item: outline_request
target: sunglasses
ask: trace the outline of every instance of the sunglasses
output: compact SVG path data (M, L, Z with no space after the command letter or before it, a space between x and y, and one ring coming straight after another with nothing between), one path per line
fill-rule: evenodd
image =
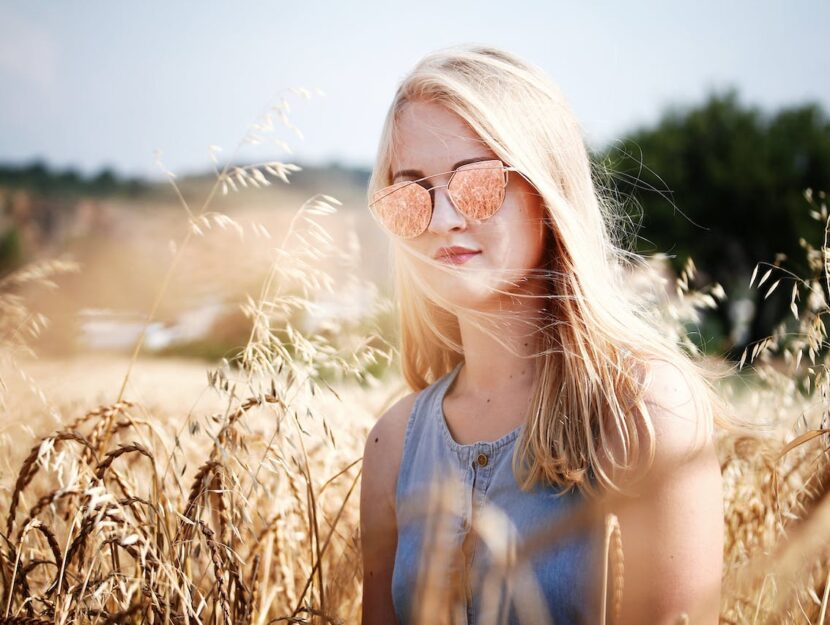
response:
M401 182L385 187L375 192L369 205L375 217L389 232L398 237L408 239L416 237L424 232L431 221L434 205L430 190L446 186L451 200L457 209L469 219L479 221L492 217L503 204L509 171L518 171L514 168L506 166L501 160L493 159L463 165L453 171L447 185L437 185L428 189L418 183L439 174Z

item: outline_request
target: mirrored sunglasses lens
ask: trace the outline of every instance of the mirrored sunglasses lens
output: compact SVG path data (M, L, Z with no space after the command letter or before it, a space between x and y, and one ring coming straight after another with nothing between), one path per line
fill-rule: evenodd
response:
M482 163L475 163L480 167L471 167L457 170L450 183L448 190L450 195L458 208L469 218L479 220L487 219L493 215L503 203L505 190L505 180L504 171L500 162L487 161Z
M422 233L429 224L430 215L431 199L428 191L421 186L411 182L403 182L380 190L374 194L371 207L377 217L390 232L402 238L412 238Z

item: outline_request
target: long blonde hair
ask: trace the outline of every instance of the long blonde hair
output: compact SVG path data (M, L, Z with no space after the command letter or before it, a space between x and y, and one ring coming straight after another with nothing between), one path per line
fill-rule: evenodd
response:
M689 356L626 287L624 264L645 265L644 259L617 244L626 224L612 202L598 193L580 125L559 90L541 70L502 50L471 44L441 49L424 57L400 83L383 126L375 167L369 182L368 196L390 183L397 117L405 104L417 100L436 101L460 116L503 161L518 169L543 199L549 241L544 269L550 276L546 323L539 325L537 373L527 421L514 450L513 468L522 489L529 490L541 479L561 487L563 493L577 487L590 497L598 493L595 483L622 493L618 483L603 469L598 453L602 450L614 467L633 467L644 454L649 467L655 454L654 427L642 397L649 382L649 359L665 360L678 367L689 384L706 436L711 436L715 424L728 426L721 413L724 406L712 382L717 374ZM399 303L400 349L403 377L411 388L420 391L464 359L458 320L452 306L416 275L407 259L408 252L392 238L395 295ZM624 458L615 458L609 451L609 427L624 441ZM637 432L648 432L643 441Z

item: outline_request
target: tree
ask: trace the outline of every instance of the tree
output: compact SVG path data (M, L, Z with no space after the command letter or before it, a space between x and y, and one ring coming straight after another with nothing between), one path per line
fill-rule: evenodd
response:
M638 129L596 155L608 171L617 190L633 201L626 204L630 216L638 222L642 208L642 223L635 246L642 253L662 251L673 256L674 268L679 271L687 256L691 255L700 271L722 284L731 298L750 297L757 306L748 337L738 345L725 345L738 356L747 342L767 336L774 324L788 312L788 293L776 292L765 301L757 291L747 292L748 276L758 261L772 261L778 252L785 254L795 272L806 272L799 237L815 240L816 222L810 219L802 193L806 187L818 190L830 188L830 121L818 105L812 103L785 109L768 118L756 108L741 106L734 88L712 96L698 108L673 108L665 112L655 127ZM717 312L724 337L732 326L725 306Z

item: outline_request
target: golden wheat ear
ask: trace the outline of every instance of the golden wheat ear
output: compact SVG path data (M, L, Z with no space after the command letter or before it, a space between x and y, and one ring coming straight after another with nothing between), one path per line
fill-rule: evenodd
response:
M605 533L603 559L603 572L601 608L601 625L606 625L606 619L608 615L608 587L609 569L612 569L612 624L619 622L622 601L623 581L623 555L620 526L617 516L609 512L605 517Z

